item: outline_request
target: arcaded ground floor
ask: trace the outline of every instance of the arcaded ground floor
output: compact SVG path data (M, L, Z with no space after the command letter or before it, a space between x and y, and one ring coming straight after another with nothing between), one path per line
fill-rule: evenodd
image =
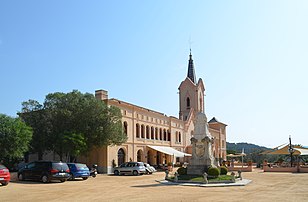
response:
M308 173L299 174L285 173L265 173L260 170L254 170L253 172L247 173L243 173L243 177L253 180L248 186L236 187L218 187L214 188L198 187L168 186L157 183L155 180L164 178L164 173L156 173L152 175L134 176L116 176L100 175L96 178L92 178L85 181L70 181L63 183L56 183L43 184L39 182L12 182L6 187L0 186L0 193L1 201L95 201L160 201L158 202L167 201L216 201L214 202L223 201L246 201L266 201L274 202L279 201L308 201Z

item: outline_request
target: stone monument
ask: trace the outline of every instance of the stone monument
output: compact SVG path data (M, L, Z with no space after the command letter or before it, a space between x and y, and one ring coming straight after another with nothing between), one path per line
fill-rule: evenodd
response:
M212 145L214 141L214 139L209 132L208 128L208 124L206 115L203 113L199 112L196 117L196 118L194 122L195 127L194 131L193 136L191 139L192 149L192 157L190 163L187 168L187 174L202 175L207 171L210 166L215 167L214 162L214 158L212 152Z

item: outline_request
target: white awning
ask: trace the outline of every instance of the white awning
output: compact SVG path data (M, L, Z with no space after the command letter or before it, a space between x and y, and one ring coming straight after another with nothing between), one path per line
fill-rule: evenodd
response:
M239 154L228 154L227 157L239 157L246 156L246 154L245 153L241 153Z
M308 155L308 149L298 148L294 148L292 149L296 150L300 152L300 155Z
M175 157L180 157L191 156L191 154L186 153L182 152L170 147L162 146L153 146L147 145L149 148L150 146L150 148L163 153L174 156Z

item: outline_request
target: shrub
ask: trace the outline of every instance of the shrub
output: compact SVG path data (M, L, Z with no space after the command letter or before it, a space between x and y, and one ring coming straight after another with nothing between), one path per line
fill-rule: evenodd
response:
M220 169L220 174L222 175L226 175L228 173L228 169L224 166L221 166Z
M177 170L177 171L179 175L186 175L187 173L187 168L181 167Z
M173 163L172 162L168 162L167 165L169 166L173 166Z
M220 172L220 170L216 167L210 167L208 170L208 175L216 177L219 176Z

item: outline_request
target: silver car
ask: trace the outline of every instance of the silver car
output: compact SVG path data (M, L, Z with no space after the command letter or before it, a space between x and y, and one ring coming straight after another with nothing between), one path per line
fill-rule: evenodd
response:
M135 175L141 175L146 173L146 169L143 162L128 162L121 164L119 167L115 167L114 170L114 175L130 174Z

